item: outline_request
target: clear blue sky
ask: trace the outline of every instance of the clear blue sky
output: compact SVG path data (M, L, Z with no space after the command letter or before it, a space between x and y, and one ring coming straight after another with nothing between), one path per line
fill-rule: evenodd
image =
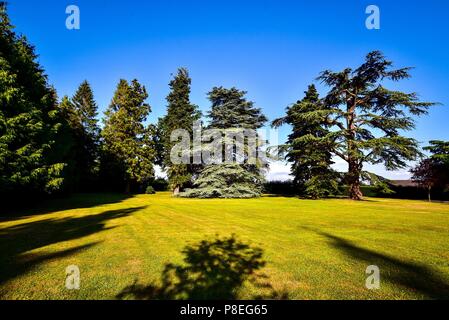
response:
M137 79L146 85L150 95L149 102L153 108L152 121L164 114L170 76L179 66L188 67L192 77L192 99L204 112L210 107L205 95L214 85L234 86L248 91L248 97L261 107L270 120L283 115L285 107L300 98L308 84L324 69L339 70L347 66L357 66L368 51L381 50L399 66L414 66L413 77L393 88L408 91L417 91L423 99L441 102L443 106L435 107L429 115L418 120L416 130L409 134L425 144L430 139L449 139L449 0L409 1L350 0L334 1L250 1L246 0L170 1L41 0L37 2L26 0L11 0L9 6L10 16L18 31L26 35L35 46L51 83L55 86L60 96L73 94L80 82L86 79L91 83L101 111L107 107L119 78ZM381 30L367 30L365 26L365 8L372 3L380 7L381 13ZM79 5L81 13L81 30L69 30L65 28L66 7L71 4ZM407 176L403 172L387 176L401 178ZM288 127L281 130L281 140L288 134ZM323 87L318 86L321 92L325 92Z

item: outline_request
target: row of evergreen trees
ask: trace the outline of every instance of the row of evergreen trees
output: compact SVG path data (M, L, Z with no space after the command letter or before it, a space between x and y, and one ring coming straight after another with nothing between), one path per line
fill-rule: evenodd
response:
M102 127L98 122L98 109L91 86L85 80L72 97L64 96L59 102L55 91L48 83L47 77L38 62L34 49L24 37L16 34L7 16L5 3L0 5L1 52L0 97L1 104L0 123L0 194L10 199L25 193L38 196L60 192L80 192L101 190L122 191L128 192L142 190L154 179L153 164L159 164L167 171L171 189L177 193L195 184L201 188L211 167L191 164L171 164L170 153L174 144L169 137L174 129L185 129L192 135L192 125L202 117L199 108L190 102L190 89L191 81L187 69L181 68L169 84L170 92L167 98L167 114L155 125L145 125L152 108L146 102L148 95L146 88L137 81L120 80L110 104L105 113ZM213 107L208 116L211 121L209 128L224 129L243 125L255 129L260 128L267 120L253 104L245 99L245 92L234 89L221 88L215 88L208 94ZM262 174L255 165L221 166L220 171L212 170L214 174L221 172L227 176L227 185L220 190L203 190L199 196L227 196L231 194L244 196L245 191L254 196L261 191Z
M173 164L169 157L175 142L171 141L171 132L176 129L185 129L193 136L193 123L202 118L199 108L190 101L191 80L186 69L181 68L169 84L170 92L167 98L167 113L154 125L145 123L152 109L146 102L148 95L145 87L137 81L120 80L110 104L106 111L101 128L98 122L98 108L88 81L82 83L72 98L63 97L59 103L55 90L50 86L43 70L37 62L34 49L24 37L16 34L8 18L5 5L0 3L0 195L9 197L25 192L31 195L47 194L64 191L69 192L104 190L129 192L141 190L154 180L153 164L159 164L166 170L171 190L176 194L187 197L232 197L243 198L259 196L262 191L263 174L267 164L261 162L253 163L196 164ZM336 193L338 184L348 184L351 199L361 199L360 183L365 179L381 185L383 180L363 170L365 163L382 164L392 170L405 167L408 160L415 160L420 154L417 141L401 135L404 130L411 130L415 125L411 116L424 114L432 103L418 101L416 93L407 93L386 89L382 84L384 80L398 81L409 77L409 68L393 69L392 64L378 51L368 54L364 63L355 70L348 68L340 72L324 71L318 79L330 88L322 99L313 85L309 86L304 98L287 108L286 115L272 123L275 128L287 123L293 128L286 144L278 147L291 164L297 193L318 199ZM268 122L261 110L245 98L246 92L233 88L214 87L208 94L212 109L207 114L209 129L224 130L230 128L260 129ZM339 157L348 163L348 173L343 175L331 169L334 157Z

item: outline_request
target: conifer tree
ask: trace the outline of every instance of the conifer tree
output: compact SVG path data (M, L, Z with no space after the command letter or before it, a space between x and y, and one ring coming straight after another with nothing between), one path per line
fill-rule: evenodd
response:
M91 175L95 174L98 165L99 141L99 135L100 131L97 118L98 113L97 111L98 107L94 99L94 95L90 85L87 81L83 81L72 98L72 102L79 117L83 131L84 140L83 143L83 158L86 174Z
M146 89L136 79L129 83L125 80L120 80L111 103L105 114L104 127L102 131L103 143L103 176L107 176L106 182L111 181L116 185L124 185L126 194L130 192L133 185L137 185L141 186L154 176L153 163L155 159L155 150L152 138L153 130L152 126L145 126L144 122L151 111L151 107L145 102L148 96Z
M81 177L79 173L80 167L78 163L79 157L80 141L82 141L83 129L79 120L79 117L71 100L68 96L64 96L59 104L59 111L61 115L62 122L61 127L58 132L58 141L63 142L58 144L57 149L63 158L65 165L63 172L64 183L62 188L66 192L83 191L79 189L81 182Z
M320 103L318 93L314 85L310 85L305 93L305 97L291 106L287 108L287 113L285 117L274 120L272 125L277 128L284 124L288 124L292 126L292 132L288 137L286 144L280 147L280 151L291 164L291 174L293 175L297 193L315 199L338 193L338 174L330 167L333 163L332 158L331 147L326 140L321 139L329 134L329 130L325 122L320 119L306 120L301 117L302 114L319 110L324 106Z
M48 83L47 78L42 68L39 64L33 47L24 36L19 36L15 33L8 17L5 3L0 1L0 145L0 194L17 194L22 191L28 191L28 194L44 192L50 193L60 189L63 181L61 174L65 164L60 161L61 157L55 150L58 129L61 127L60 117L55 90Z
M62 134L68 143L60 148L65 148L67 165L65 169L65 175L66 179L65 188L71 191L91 191L98 185L99 155L99 129L96 118L97 114L97 106L94 100L92 89L87 81L84 81L79 87L72 99L64 97L60 105L61 110L64 116L64 129Z
M254 165L244 160L242 164L235 161L240 155L233 151L233 163L227 163L222 159L224 163L218 164L207 164L194 182L194 188L188 190L180 195L184 197L209 198L248 198L260 196L264 179L262 172L265 165L259 161ZM222 130L223 136L223 143L228 143L225 140L225 130L246 129L256 130L262 127L267 120L259 108L254 107L254 103L245 98L246 92L234 88L228 89L221 87L214 87L208 95L212 105L211 111L207 114L211 121L207 129L213 129ZM226 149L223 146L223 158Z
M362 178L371 176L363 171L364 164L384 164L387 170L394 170L406 167L406 162L414 160L420 153L417 140L402 135L402 131L408 131L414 129L414 120L411 116L418 116L426 113L428 108L435 103L420 102L417 94L387 89L383 84L385 80L396 82L410 77L410 68L393 69L391 61L387 60L381 52L375 51L367 55L364 63L356 69L347 68L340 72L334 72L329 70L322 72L318 79L331 88L321 102L324 106L318 110L306 112L300 115L300 120L309 122L324 121L331 127L330 133L320 139L323 143L332 145L332 154L342 159L348 163L348 172L346 176L346 181L349 186L349 195L351 199L359 200L363 197L360 187Z
M174 78L170 81L169 85L171 90L166 99L168 104L167 107L167 114L159 120L158 128L162 153L161 158L161 164L167 171L171 189L176 195L181 190L190 185L193 176L197 170L198 166L192 163L188 164L174 164L170 158L170 152L177 141L171 141L171 133L177 129L183 129L188 131L192 140L193 130L193 126L196 121L200 120L201 114L198 107L190 102L190 93L191 79L186 68L180 68Z

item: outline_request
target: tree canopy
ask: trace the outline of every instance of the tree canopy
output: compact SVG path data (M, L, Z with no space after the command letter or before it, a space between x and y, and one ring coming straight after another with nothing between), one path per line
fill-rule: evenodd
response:
M430 146L425 147L424 149L430 152L431 156L423 160L414 168L410 171L412 174L412 180L421 186L427 189L429 202L431 199L431 193L434 188L447 189L449 186L449 142L433 140L434 141L430 141Z

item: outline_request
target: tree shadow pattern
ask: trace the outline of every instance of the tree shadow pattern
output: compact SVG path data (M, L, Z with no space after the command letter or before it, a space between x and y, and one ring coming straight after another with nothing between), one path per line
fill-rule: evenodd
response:
M107 193L97 193L95 194L74 194L64 198L46 199L39 202L25 202L16 201L12 208L2 205L0 208L0 222L18 220L36 215L41 215L66 210L86 208L90 208L102 205L117 203L121 202L131 197L132 195Z
M381 281L386 281L403 287L410 291L421 294L426 299L449 299L449 284L444 278L434 270L423 264L405 261L367 249L361 247L343 238L327 233L319 231L314 231L318 234L327 238L330 242L332 246L352 258L361 261L369 265L376 265L380 268L381 276Z
M106 221L127 216L146 207L139 207L108 211L98 214L80 217L57 219L48 219L16 225L9 227L0 229L0 285L7 281L23 275L33 268L42 263L49 260L68 256L89 248L97 244L96 242L53 253L45 254L30 253L30 251L57 243L81 238L92 234L110 229L105 227Z
M160 300L191 299L195 300L218 299L232 300L238 298L239 290L246 281L261 289L265 293L253 298L257 299L287 299L289 295L285 292L278 292L273 289L266 275L257 272L267 264L262 258L263 254L262 249L245 244L233 236L225 238L217 238L210 241L204 240L194 245L186 246L182 252L185 256L183 265L166 264L161 277L161 285L152 284L146 285L139 284L137 279L132 285L125 288L117 295L117 299Z

